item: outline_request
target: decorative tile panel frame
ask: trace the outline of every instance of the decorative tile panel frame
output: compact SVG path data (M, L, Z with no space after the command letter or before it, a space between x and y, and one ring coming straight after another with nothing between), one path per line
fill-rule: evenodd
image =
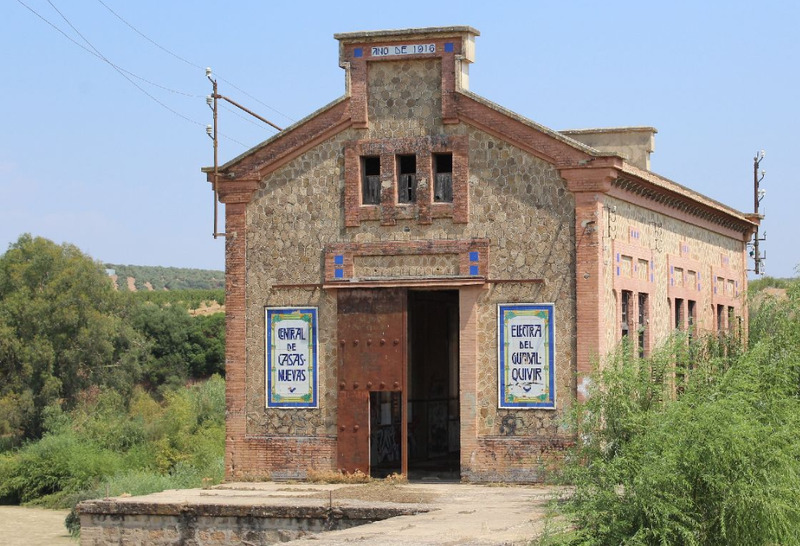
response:
M508 303L498 305L498 407L516 409L556 409L555 373L555 332L554 303Z
M365 256L379 257L414 256L457 255L459 264L458 278L484 278L488 277L489 259L489 239L473 239L468 240L391 241L368 243L335 243L325 246L325 283L353 282L355 269L354 264L355 258Z
M318 307L265 307L265 321L266 395L268 408L318 408Z
M430 224L434 218L451 218L454 223L467 223L469 219L468 155L469 151L468 136L425 136L424 137L350 141L345 144L345 227L359 227L362 221L380 221L382 225L394 225L398 219L416 219L419 224ZM416 155L417 184L418 190L416 203L397 203L397 169L395 163L397 155ZM452 183L453 199L451 203L433 201L434 154L452 153ZM361 157L380 157L381 196L379 205L362 204L362 172Z

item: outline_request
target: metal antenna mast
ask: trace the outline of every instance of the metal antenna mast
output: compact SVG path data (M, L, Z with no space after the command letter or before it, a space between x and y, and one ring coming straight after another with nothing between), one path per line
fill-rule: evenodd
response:
M763 218L759 211L760 202L766 194L766 190L760 188L760 183L765 177L766 171L762 169L759 174L759 169L761 161L765 158L765 151L762 150L756 153L753 162L754 202L754 214L759 220ZM759 247L759 241L766 241L766 231L763 238L759 238L759 227L756 225L752 247L750 254L754 260L754 270L755 274L763 274L763 262L766 258L766 252L762 257Z

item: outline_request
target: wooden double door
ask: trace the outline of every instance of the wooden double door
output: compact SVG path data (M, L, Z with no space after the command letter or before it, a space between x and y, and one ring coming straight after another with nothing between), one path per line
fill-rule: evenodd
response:
M401 413L407 406L407 290L402 288L384 289L343 289L338 291L338 380L337 465L340 470L350 473L357 471L370 475L370 394L388 392L399 394ZM407 441L407 420L401 416L399 426L401 473L407 474L408 464Z

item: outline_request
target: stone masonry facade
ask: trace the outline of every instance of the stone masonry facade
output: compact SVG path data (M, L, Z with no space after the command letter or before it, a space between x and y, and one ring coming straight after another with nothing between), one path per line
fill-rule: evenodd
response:
M646 294L648 351L671 332L690 300L697 325L710 331L718 327L718 311L723 305L726 328L745 314L746 268L745 246L755 225L741 214L633 165L612 152L600 151L514 114L468 91L468 72L477 32L469 26L337 35L347 94L220 168L216 183L226 208L227 338L227 478L305 477L309 470L337 470L338 383L337 292L342 286L442 288L458 290L459 338L460 474L463 480L535 482L545 479L549 466L572 441L563 423L573 401L585 395L584 381L594 361L618 344L622 294ZM550 302L554 304L556 409L499 409L498 404L498 304ZM267 408L265 307L314 307L318 309L318 408ZM441 201L433 193L437 153L452 155L452 199ZM397 159L401 154L415 159L415 200L401 203ZM378 203L363 202L364 156L380 159ZM397 45L407 48L391 56L379 53Z

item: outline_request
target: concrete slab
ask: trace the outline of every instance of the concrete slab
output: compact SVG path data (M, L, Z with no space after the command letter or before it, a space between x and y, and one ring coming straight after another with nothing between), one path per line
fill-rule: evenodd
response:
M217 518L220 523L237 519L237 530L247 518L308 518L327 513L339 517L359 519L377 519L399 513L405 514L360 526L310 534L317 527L299 526L308 534L290 542L285 542L298 534L281 534L280 541L290 545L313 544L336 545L354 543L391 545L408 544L432 545L451 544L528 544L545 530L547 502L562 491L558 488L541 486L498 486L452 483L418 483L393 485L382 482L356 485L259 482L226 484L207 489L175 490L149 495L87 501L81 505L82 523L92 514L100 515L93 520L107 521L109 528L146 517L150 528L155 522L151 517L182 517L189 512L196 522L199 516ZM102 531L82 529L82 544L102 544L101 535L111 539L108 528ZM206 528L201 536L214 537L214 529Z

